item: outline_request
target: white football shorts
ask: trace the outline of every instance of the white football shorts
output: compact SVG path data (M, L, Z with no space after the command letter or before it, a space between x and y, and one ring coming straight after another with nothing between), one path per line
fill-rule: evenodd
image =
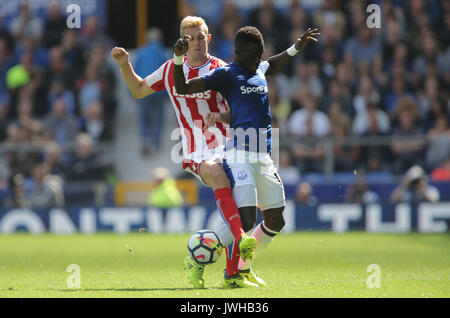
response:
M247 162L236 162L236 160L231 161L223 159L223 167L231 182L233 191L233 196L237 204L238 208L250 206L257 206L263 211L275 208L285 207L285 196L284 187L273 162L268 154L262 158L257 160L247 160Z

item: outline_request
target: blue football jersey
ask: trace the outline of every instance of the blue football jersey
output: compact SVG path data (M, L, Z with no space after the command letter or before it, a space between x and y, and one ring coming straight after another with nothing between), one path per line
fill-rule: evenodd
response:
M271 117L268 99L268 87L265 74L269 66L268 61L262 61L259 66L256 73L252 74L234 62L224 67L217 68L202 76L208 90L214 90L220 92L227 102L231 110L232 119L230 124L231 140L227 143L226 148L234 147L239 150L244 150L254 152L271 152Z

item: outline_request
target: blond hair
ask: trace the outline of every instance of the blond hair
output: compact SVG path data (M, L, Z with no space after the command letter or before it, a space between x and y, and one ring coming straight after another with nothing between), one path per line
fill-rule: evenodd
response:
M180 28L180 35L183 35L183 32L185 28L194 27L201 27L202 30L207 34L209 34L208 26L207 26L205 21L203 18L196 16L187 16L181 21Z

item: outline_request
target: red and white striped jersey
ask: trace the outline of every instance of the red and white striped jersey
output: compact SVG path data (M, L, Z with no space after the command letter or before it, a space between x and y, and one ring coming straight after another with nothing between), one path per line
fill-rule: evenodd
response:
M195 94L183 95L177 93L175 87L173 75L173 70L174 60L170 59L162 65L154 72L146 77L145 81L153 90L157 91L166 90L171 100L182 138L184 158L199 162L203 159L206 145L208 149L213 149L224 144L227 133L226 128L228 126L220 122L216 122L215 134L211 133L205 132L199 140L198 136L194 137L194 126L202 130L195 130L202 132L206 121L206 114L213 112L223 112L227 111L228 107L224 98L218 91L207 91ZM208 61L202 65L195 67L190 66L184 58L183 66L184 74L187 79L191 79L203 75L216 68L227 65L227 63L213 56L209 56ZM219 137L219 130L221 134Z

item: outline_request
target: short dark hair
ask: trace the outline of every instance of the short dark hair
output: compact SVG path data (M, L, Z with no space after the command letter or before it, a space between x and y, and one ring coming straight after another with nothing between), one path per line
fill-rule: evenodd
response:
M236 32L235 39L235 48L239 50L244 46L248 44L255 44L259 46L260 46L261 51L264 51L264 42L263 37L261 33L256 27L252 26L246 26L241 28Z

